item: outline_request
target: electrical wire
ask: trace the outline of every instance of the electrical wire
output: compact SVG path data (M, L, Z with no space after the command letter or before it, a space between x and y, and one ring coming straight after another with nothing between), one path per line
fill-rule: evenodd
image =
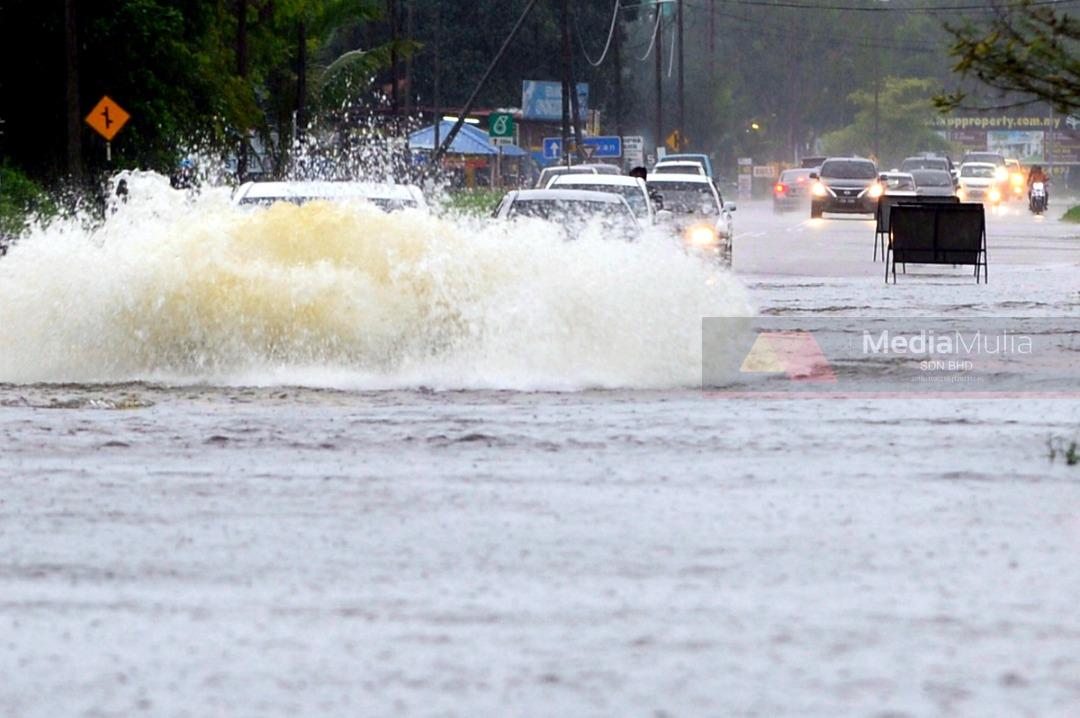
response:
M995 12L1001 9L1014 9L1051 6L1065 6L1074 4L1079 0L1032 0L1028 2L1011 2L999 7L989 7L985 4L958 4L935 7L904 7L880 5L864 5L810 4L785 0L717 0L721 3L762 8L781 8L805 10L832 10L858 12L887 13L918 13L935 14L974 11Z
M673 24L671 28L671 34L670 51L667 74L668 79L672 77L675 59L676 36L677 30L676 26Z
M588 63L593 67L598 67L604 62L611 47L612 43L618 24L618 16L621 9L621 0L615 0L613 13L610 27L606 43L600 59L596 61L592 60L585 46L581 31L580 25L577 26L577 32L583 55Z
M644 55L638 59L643 62L646 61L651 54L656 43L657 35L660 30L662 19L662 14L658 6L656 13L656 21L652 35L652 38Z

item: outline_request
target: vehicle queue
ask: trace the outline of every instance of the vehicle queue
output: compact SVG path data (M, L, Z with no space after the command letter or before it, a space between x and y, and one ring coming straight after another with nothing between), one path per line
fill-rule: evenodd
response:
M811 218L821 218L825 213L864 214L874 213L877 201L883 195L919 197L955 196L960 202L974 202L997 208L1007 202L1027 201L1030 211L1039 215L1047 209L1049 199L1048 178L1037 164L1026 171L1018 161L993 152L968 152L957 166L949 157L926 154L906 158L894 169L881 171L872 160L860 157L813 157L814 166L784 170L775 181L772 200L775 213L808 208Z

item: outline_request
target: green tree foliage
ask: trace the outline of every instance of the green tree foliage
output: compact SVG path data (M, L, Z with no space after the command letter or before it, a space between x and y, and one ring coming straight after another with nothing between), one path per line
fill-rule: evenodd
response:
M877 158L883 166L895 164L911 153L922 151L947 152L950 145L927 124L934 111L932 100L936 87L932 80L888 77L883 80L877 102L873 90L857 90L848 99L858 108L853 123L839 130L826 134L822 139L827 154L844 155L874 156L875 142L875 120L877 129L877 141L881 156Z
M1080 108L1080 18L1044 4L1035 5L1031 0L1022 0L1017 4L1008 6L986 23L975 24L949 25L948 29L955 41L949 53L958 60L954 69L962 75L976 78L980 82L1009 96L1021 96L1019 101L1006 101L1010 104L1024 104L1036 101L1047 101L1066 114ZM966 99L965 92L938 97L938 105L947 110L963 105Z

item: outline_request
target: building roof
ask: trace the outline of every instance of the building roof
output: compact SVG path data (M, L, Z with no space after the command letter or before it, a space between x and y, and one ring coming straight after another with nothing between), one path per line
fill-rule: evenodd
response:
M451 154L493 156L498 155L498 148L491 143L487 133L469 124L464 124L447 151ZM431 125L414 132L409 135L409 146L411 150L423 150L434 151L434 144L435 126ZM514 145L504 145L502 149L503 157L518 157L525 156L526 152ZM444 120L440 122L440 142L444 142L454 125L454 122Z

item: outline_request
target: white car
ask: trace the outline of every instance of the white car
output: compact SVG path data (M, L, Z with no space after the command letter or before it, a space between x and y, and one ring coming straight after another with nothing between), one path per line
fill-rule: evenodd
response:
M698 174L706 177L706 170L700 162L681 160L673 161L661 160L655 165L649 174Z
M897 171L891 171L889 172L883 172L879 174L878 182L881 186L883 195L895 197L915 197L917 192L917 186L913 175L909 173Z
M387 212L409 209L429 210L421 189L413 185L342 181L291 181L287 182L249 182L242 185L236 190L233 199L236 204L243 206L268 206L278 202L301 204L316 200L339 201L366 201Z
M536 188L541 189L546 188L554 177L569 174L596 175L622 175L621 170L614 165L598 164L581 164L577 165L554 165L543 169L536 184Z
M640 178L621 175L583 175L579 174L565 175L553 177L547 189L574 189L613 193L622 196L628 203L640 222L645 225L655 224L656 220L655 209L649 195L646 183Z
M1000 203L1003 198L998 177L998 165L987 162L968 162L960 166L958 175L959 183L957 195L962 202L981 202L996 205Z
M557 223L569 239L577 239L589 227L598 221L606 236L619 239L634 240L640 235L641 227L630 205L619 194L571 189L513 190L503 197L493 214L496 219L535 218Z
M661 199L661 210L672 213L672 220L686 248L717 260L730 266L732 259L734 231L731 213L737 209L733 203L725 203L710 179L703 174L650 174L647 183L649 190Z

